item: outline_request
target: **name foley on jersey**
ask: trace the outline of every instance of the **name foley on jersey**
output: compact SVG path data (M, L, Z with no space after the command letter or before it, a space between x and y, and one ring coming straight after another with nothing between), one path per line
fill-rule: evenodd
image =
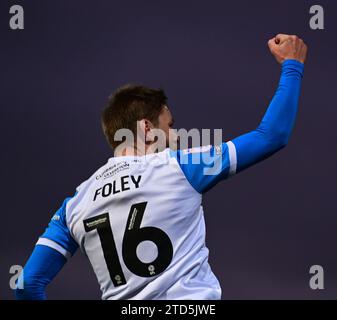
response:
M126 176L122 176L118 179L114 180L110 183L106 183L103 187L96 190L95 193L93 200L94 201L99 197L107 197L111 195L111 194L115 194L133 189L135 189L139 188L141 179L141 175L136 176L132 175L124 175Z

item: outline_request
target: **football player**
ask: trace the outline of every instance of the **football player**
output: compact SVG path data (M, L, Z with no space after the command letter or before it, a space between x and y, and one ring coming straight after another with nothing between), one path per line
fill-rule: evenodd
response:
M24 288L15 290L17 299L46 299L45 289L78 248L86 255L97 277L102 293L102 299L221 299L221 287L208 262L209 251L205 244L205 226L201 195L219 182L270 156L287 145L296 117L307 47L301 39L294 35L279 34L268 41L270 51L281 65L281 74L278 87L261 122L256 129L229 141L217 145L181 150L169 147L172 140L171 131L173 120L164 91L135 85L126 85L113 94L102 114L103 131L116 154L77 187L73 195L65 199L62 205L52 218L45 232L40 236L32 253L24 268L23 279ZM128 144L121 148L123 142L115 137L118 131L124 129L135 134L136 145ZM154 130L159 128L164 134L167 143L161 149L155 148ZM197 156L206 155L207 161L192 161ZM213 167L220 169L209 174ZM145 140L139 138L143 133ZM140 147L142 140L144 148Z

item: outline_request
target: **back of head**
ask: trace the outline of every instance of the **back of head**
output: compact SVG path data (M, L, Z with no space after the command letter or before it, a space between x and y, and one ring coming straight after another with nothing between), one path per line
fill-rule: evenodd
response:
M136 137L137 129L137 121L144 119L151 121L154 125L158 125L158 118L164 106L167 102L167 97L162 89L155 89L139 85L127 84L117 89L116 92L111 95L106 106L102 112L101 118L103 130L108 142L114 150L123 141L115 141L114 137L116 132L120 129L129 129Z

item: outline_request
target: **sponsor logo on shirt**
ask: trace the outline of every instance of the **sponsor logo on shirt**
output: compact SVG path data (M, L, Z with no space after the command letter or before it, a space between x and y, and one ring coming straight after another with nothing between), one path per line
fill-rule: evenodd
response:
M129 163L125 161L121 161L123 162L119 162L111 166L106 169L101 173L96 176L96 180L98 180L102 178L105 179L110 177L118 173L127 169L129 169Z

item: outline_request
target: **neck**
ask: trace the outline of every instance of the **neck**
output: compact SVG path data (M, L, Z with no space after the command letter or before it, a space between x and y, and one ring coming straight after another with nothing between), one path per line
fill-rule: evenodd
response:
M115 158L116 157L121 156L145 156L143 155L151 154L156 152L158 151L154 148L154 144L148 144L150 145L145 145L145 148L138 148L135 146L133 147L127 146L121 149L117 148L114 153Z

